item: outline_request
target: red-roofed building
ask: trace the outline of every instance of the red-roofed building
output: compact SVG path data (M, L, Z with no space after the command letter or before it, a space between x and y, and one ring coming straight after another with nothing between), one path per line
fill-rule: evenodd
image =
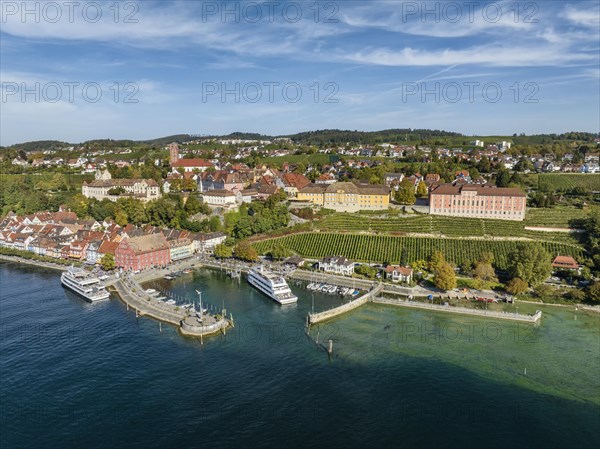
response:
M412 279L413 273L412 268L408 267L396 266L392 265L388 265L385 269L386 277L394 282L403 282L410 283Z
M160 267L168 265L171 261L170 256L170 247L168 241L162 233L156 233L122 240L116 249L115 254L115 258L116 266L128 270L136 271L153 267Z
M572 270L579 270L580 267L575 259L569 256L563 256L559 255L553 260L552 265L553 269Z
M213 164L203 159L179 159L179 147L177 143L172 143L169 145L170 157L170 163L171 167L175 169L182 168L184 171L189 172L197 170L203 172L208 168L213 166Z
M297 196L299 190L310 184L310 180L305 176L301 174L291 173L284 173L281 177L282 181L284 185L284 190L289 197L293 197Z

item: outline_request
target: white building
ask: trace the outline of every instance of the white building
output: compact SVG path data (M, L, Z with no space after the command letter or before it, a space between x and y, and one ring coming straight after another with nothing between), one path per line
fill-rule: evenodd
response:
M88 183L84 181L82 185L82 194L89 198L94 198L100 200L107 199L114 201L121 197L132 197L144 201L148 201L161 198L160 187L156 181L152 179L112 179L110 174L107 169L102 172L98 170L96 173L96 179ZM123 191L118 195L110 194L111 189L118 189Z
M342 275L351 276L354 271L354 263L342 256L327 256L322 259L318 262L318 266L319 270L331 273Z
M203 193L203 201L210 206L236 206L237 204L236 194L234 192L222 189L216 189Z

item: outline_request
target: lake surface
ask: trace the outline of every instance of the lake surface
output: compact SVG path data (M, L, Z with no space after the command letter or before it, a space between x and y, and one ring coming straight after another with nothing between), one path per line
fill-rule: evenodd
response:
M331 358L304 334L305 317L313 302L310 292L292 284L300 299L297 305L282 307L244 283L234 282L218 271L201 270L168 283L162 280L157 284L192 300L201 289L203 301L234 315L235 327L226 333L200 341L181 337L174 328L146 318L136 319L117 298L93 305L62 289L57 272L2 263L0 267L0 365L1 447L12 448L161 448L300 447L305 448L438 447L481 448L600 447L600 317L573 310L545 306L541 326L369 304L310 331L321 343L333 338L335 355ZM340 304L340 297L315 293L314 301L316 311ZM519 303L519 312L534 312L535 306Z

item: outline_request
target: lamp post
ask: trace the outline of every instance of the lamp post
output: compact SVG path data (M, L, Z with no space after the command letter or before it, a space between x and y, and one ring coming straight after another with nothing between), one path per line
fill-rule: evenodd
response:
M201 323L203 320L203 313L202 302L201 298L202 292L198 290L196 290L197 294L198 292L199 298L200 316L200 318L199 316Z

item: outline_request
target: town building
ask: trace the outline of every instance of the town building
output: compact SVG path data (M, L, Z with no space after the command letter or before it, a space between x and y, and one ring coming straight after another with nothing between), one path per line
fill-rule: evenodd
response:
M222 189L216 189L203 193L203 200L207 205L211 206L215 206L228 207L237 205L237 198L235 193L231 191Z
M169 145L170 159L170 166L174 169L182 169L186 172L198 171L203 172L210 167L214 167L213 164L203 159L181 159L179 153L179 145L176 143L172 143Z
M354 263L342 256L326 256L318 262L318 269L325 272L337 274L351 276L354 272Z
M170 257L170 246L165 236L161 233L157 233L136 237L123 239L119 244L115 251L115 258L116 266L127 270L136 271L146 269L153 267L162 267L167 265L171 262Z
M154 179L113 179L107 169L102 172L96 170L96 176L94 181L88 182L84 181L82 185L82 194L88 198L94 198L100 200L107 199L114 201L121 197L130 197L144 201L148 201L160 198L161 194L159 185ZM119 194L114 194L115 191L119 191Z
M386 279L392 280L394 282L401 282L410 283L412 280L413 272L412 268L408 267L399 266L391 265L387 265L385 271Z
M199 234L195 240L194 238L195 249L197 253L211 254L214 250L217 245L222 244L226 240L227 236L224 232L214 232L210 233Z
M432 189L429 196L429 213L433 215L442 215L462 217L498 219L521 221L525 219L526 201L526 195L519 188L501 188L493 186L487 186L468 184L461 185L441 184Z
M552 268L556 270L567 270L578 271L580 267L576 260L572 257L568 256L564 256L558 255L552 262Z
M357 184L349 182L339 182L329 185L322 185L310 184L299 191L297 198L300 201L308 201L318 206L344 212L353 212L361 210L380 210L389 208L390 192L390 188L382 185Z
M288 197L296 197L299 190L306 186L310 184L310 180L301 174L291 173L284 173L281 177L283 184L283 188L286 193Z
M297 255L293 255L285 259L283 263L286 267L295 269L299 267L304 265L305 261L303 258Z
M240 173L220 170L213 172L204 172L199 176L198 185L198 191L202 193L214 190L227 190L236 192L244 189L244 183Z
M170 257L171 261L182 260L193 256L194 252L192 241L188 238L180 238L178 239L168 240L169 245L170 249Z

